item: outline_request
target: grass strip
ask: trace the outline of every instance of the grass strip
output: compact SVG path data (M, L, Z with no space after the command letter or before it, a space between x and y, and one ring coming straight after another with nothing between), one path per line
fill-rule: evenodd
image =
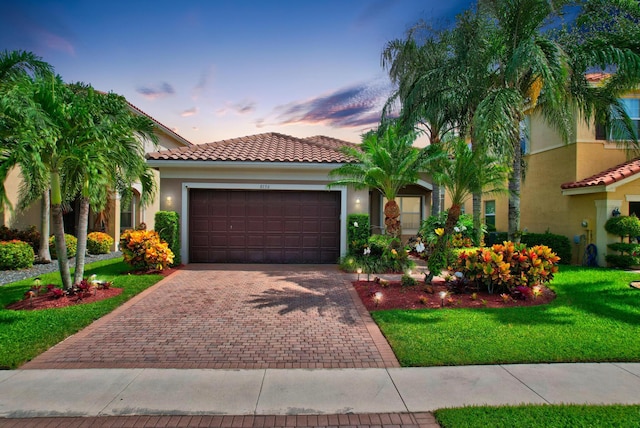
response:
M0 287L0 339L0 369L12 369L16 368L115 309L134 296L161 280L162 275L128 275L132 267L122 262L122 258L118 258L89 264L86 269L86 277L95 273L100 280L113 281L113 287L123 288L123 292L115 297L92 303L76 305L66 307L33 311L22 310L18 311L4 309L5 306L21 299L33 284L33 278L5 285ZM61 285L60 274L56 272L39 276L43 285L50 284Z
M636 405L523 405L519 406L501 406L495 407L487 406L441 409L434 412L436 419L443 428L484 428L488 427L501 428L515 428L582 427L640 427L640 406Z
M399 310L377 311L372 314L403 366L431 366L520 363L569 362L640 361L640 291L629 287L629 282L638 278L638 274L619 270L562 266L551 286L558 297L548 305L506 308L415 310Z

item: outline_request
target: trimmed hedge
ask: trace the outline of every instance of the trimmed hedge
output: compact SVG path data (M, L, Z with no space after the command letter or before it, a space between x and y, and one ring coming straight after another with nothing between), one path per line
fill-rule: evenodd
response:
M168 243L170 249L174 255L174 259L170 266L177 266L181 264L181 258L180 254L181 250L180 237L180 226L179 213L172 211L158 211L155 215L155 229L158 233L161 239Z
M67 257L71 258L75 256L77 251L77 238L74 236L69 234L65 234L65 241L67 252ZM49 246L50 252L52 259L56 259L57 257L55 246L55 236L52 235L49 240Z
M5 226L0 226L0 241L12 241L17 240L25 242L29 244L33 249L36 254L39 248L40 242L40 233L35 226L32 225L27 228L23 230L14 229L10 229Z
M0 270L15 270L29 268L33 265L35 255L33 249L28 243L17 240L10 241L0 241Z
M370 220L368 214L349 214L347 218L347 242L349 243L348 254L351 255L361 255L368 244L369 238L371 236L370 227Z

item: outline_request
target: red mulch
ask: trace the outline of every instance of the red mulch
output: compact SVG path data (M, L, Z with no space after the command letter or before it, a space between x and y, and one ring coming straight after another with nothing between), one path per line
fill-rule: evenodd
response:
M366 308L370 311L376 310L399 309L434 309L441 308L441 300L438 293L449 290L442 279L435 278L431 286L425 286L425 282L419 281L416 286L402 287L399 281L390 281L386 288L376 282L363 280L352 282ZM555 293L546 287L542 286L542 294L536 298L531 297L524 300L515 300L511 299L505 303L500 293L490 294L486 292L477 292L474 300L472 293L466 294L449 294L445 299L444 308L497 308L527 306L546 304L556 298ZM374 300L374 294L381 291L382 296L377 306ZM420 301L422 296L428 300L424 303Z
M123 292L122 288L95 289L95 295L93 291L82 295L64 296L56 298L52 293L48 293L37 296L31 299L27 298L6 306L6 309L13 310L35 310L55 308L60 308L74 305L90 303L117 296Z
M48 292L30 299L27 298L9 305L4 308L11 310L35 310L55 308L60 308L75 305L95 302L114 297L122 293L124 289L111 287L107 289L98 289L85 294L81 296L79 295L56 297L52 293ZM159 274L165 277L170 275L182 267L183 265L172 268L167 268L161 271L156 270L152 271L144 270L132 271L131 273L136 275L153 274Z

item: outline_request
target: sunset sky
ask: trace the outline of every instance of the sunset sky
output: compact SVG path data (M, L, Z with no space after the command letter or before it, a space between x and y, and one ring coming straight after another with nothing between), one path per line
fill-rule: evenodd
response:
M458 0L244 0L177 1L5 0L0 5L0 50L25 50L34 52L52 65L65 81L89 83L97 89L119 93L145 112L194 143L202 143L266 132L278 132L301 137L321 134L354 142L360 142L360 135L378 124L382 105L392 89L379 59L387 41L404 36L406 30L420 19L431 21L450 20L471 2Z

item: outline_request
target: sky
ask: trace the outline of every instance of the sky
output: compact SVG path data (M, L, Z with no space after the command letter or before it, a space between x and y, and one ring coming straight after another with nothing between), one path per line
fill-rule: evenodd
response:
M115 92L166 126L193 143L199 144L267 132L277 132L298 137L324 135L358 143L363 133L378 126L383 105L393 89L381 62L381 54L387 41L404 37L408 29L422 19L429 22L446 22L471 4L466 0L187 0L179 1L3 0L0 5L0 50L29 50L53 66L66 82L85 82L99 90Z

